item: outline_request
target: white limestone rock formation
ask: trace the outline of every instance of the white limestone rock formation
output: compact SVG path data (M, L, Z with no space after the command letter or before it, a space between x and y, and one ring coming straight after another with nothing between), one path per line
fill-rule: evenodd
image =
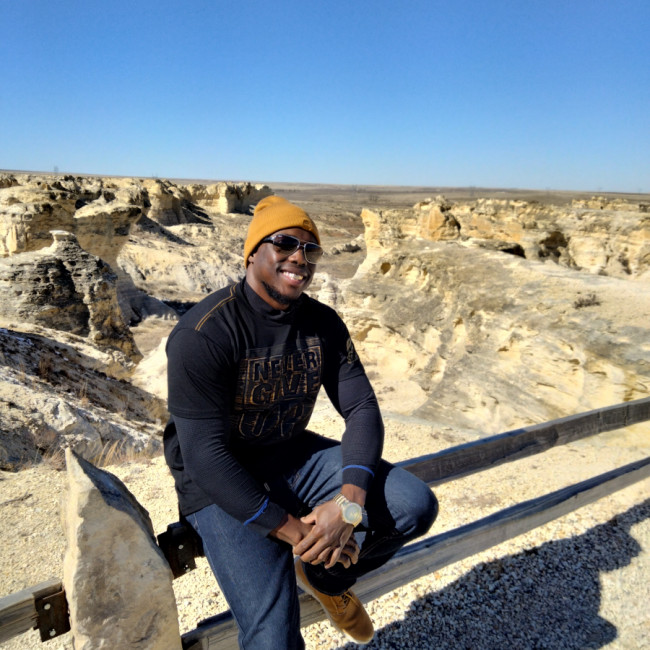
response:
M235 183L231 182L222 182L208 185L192 184L185 187L191 201L202 206L216 211L222 214L245 213L249 212L254 205L264 198L273 194L271 188L263 184L254 184L246 182Z
M531 260L550 260L565 266L592 273L630 279L645 276L650 269L650 215L646 204L633 204L622 201L613 202L601 201L576 202L568 207L545 206L534 202L482 199L468 204L454 205L449 209L460 226L461 238L480 246L495 239L519 247L521 255Z
M75 234L82 248L104 260L117 276L118 301L126 322L135 323L150 316L173 318L176 313L161 300L175 300L185 289L197 296L207 292L236 276L241 268L230 242L243 242L251 206L272 193L268 186L248 183L228 183L179 185L167 180L149 179L14 175L5 174L0 185L0 258L35 251L50 245L50 230L64 230ZM188 263L188 252L177 245L197 245L207 253ZM162 255L157 255L156 246L146 251L151 240L166 248ZM171 286L177 287L170 296L166 290ZM165 241L175 250L170 256ZM122 250L128 242L132 244L126 252Z
M124 648L148 650L178 650L182 647L171 570L157 544L149 515L117 477L92 465L66 450L68 485L66 499L62 508L63 522L67 543L63 571L63 581L70 612L71 630L75 649L86 650L113 648Z
M27 323L9 323L0 320L0 394L0 469L11 471L36 464L43 459L59 467L63 447L69 447L87 458L115 455L127 458L157 453L162 447L162 431L168 415L165 401L152 395L145 387L139 388L126 381L134 369L132 364L125 366L125 355L114 349L100 350L84 337Z
M49 231L56 229L73 232L87 251L104 259L110 264L116 256L116 252L126 239L130 226L142 216L146 201L146 196L142 188L134 184L127 187L119 187L107 180L97 178L59 177L34 177L26 175L17 175L11 185L0 188L0 257L37 250L49 245Z
M100 259L83 250L72 233L56 230L50 233L54 241L50 247L8 258L0 258L0 296L3 303L2 316L62 330L86 337L99 347L115 348L123 353L135 364L141 359L131 332L124 321L118 304L115 283L116 279L110 268Z
M209 223L209 214L248 213L254 205L263 198L273 193L268 186L261 184L222 182L206 185L196 183L184 185L161 179L142 179L142 185L146 189L150 205L146 216L164 227L190 223Z
M211 215L209 223L191 223L165 227L164 230L137 226L129 242L121 251L118 262L121 268L131 277L136 288L144 293L167 301L196 302L212 291L241 277L244 271L242 250L250 215L234 214L225 215Z
M52 190L47 185L39 184L22 186L16 185L0 188L0 257L36 250L49 245L51 238L49 233L53 229L74 231L75 198L68 193Z
M193 221L193 214L185 205L188 201L187 192L182 188L169 181L158 179L143 179L142 184L146 191L149 204L146 217L164 226L186 223Z
M71 176L55 177L16 175L12 184L0 189L0 256L14 256L39 250L50 245L52 230L61 230L73 233L84 250L102 259L112 268L118 279L118 299L125 318L129 321L135 317L130 303L138 304L147 301L134 290L132 281L116 264L117 254L128 238L132 225L145 215L149 205L146 191L140 183L131 179L114 182L110 179ZM166 312L163 306L148 304L148 311L160 314Z
M17 185L17 180L13 174L5 173L0 173L0 189L10 187Z
M650 347L647 340L647 315L650 311L650 292L644 281L598 275L571 267L496 251L470 240L430 240L416 235L422 211L397 211L375 212L365 210L362 214L366 228L367 257L353 278L342 283L337 306L347 321L377 390L395 411L486 434L646 396L650 387ZM488 231L505 240L516 230L514 219ZM457 219L463 234L466 222L461 214ZM643 228L632 217L630 230ZM639 257L635 269L644 266Z

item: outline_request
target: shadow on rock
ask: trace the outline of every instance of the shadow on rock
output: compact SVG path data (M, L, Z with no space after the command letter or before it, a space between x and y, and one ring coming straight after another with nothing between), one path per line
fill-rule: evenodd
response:
M593 528L584 534L569 539L549 542L521 553L478 565L460 579L441 590L413 602L404 620L393 623L379 630L367 648L461 648L465 649L540 648L559 648L574 649L601 648L617 638L617 628L599 615L601 600L600 574L625 567L642 549L629 532L633 525L650 517L650 499L605 523ZM357 647L348 643L345 650Z

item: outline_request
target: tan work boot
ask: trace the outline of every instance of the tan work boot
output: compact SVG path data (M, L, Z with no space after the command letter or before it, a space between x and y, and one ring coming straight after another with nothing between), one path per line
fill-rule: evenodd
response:
M296 557L295 566L297 581L300 587L319 602L333 625L351 640L358 643L367 643L372 639L374 632L372 621L357 596L350 589L339 596L330 596L315 589L309 582L305 574L302 561Z

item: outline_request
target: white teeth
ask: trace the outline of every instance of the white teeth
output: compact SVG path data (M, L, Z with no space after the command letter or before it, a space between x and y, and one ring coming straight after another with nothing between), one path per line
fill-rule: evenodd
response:
M291 279L296 280L302 280L303 278L303 276L301 275L285 271L283 273Z

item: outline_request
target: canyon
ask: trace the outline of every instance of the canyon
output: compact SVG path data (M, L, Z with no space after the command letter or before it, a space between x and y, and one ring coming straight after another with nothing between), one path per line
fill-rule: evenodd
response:
M243 276L242 246L254 204L274 192L301 203L319 224L326 253L309 293L336 308L345 320L377 392L385 417L426 421L445 430L456 430L481 436L645 396L650 384L650 344L646 337L650 298L650 217L648 201L606 197L562 197L562 202L523 198L426 196L426 188L381 193L377 188L277 187L250 183L182 184L170 180L5 174L0 177L0 333L2 372L0 383L0 467L13 470L56 455L67 445L91 458L111 446L135 453L156 454L166 414L165 341L179 313L212 291Z

